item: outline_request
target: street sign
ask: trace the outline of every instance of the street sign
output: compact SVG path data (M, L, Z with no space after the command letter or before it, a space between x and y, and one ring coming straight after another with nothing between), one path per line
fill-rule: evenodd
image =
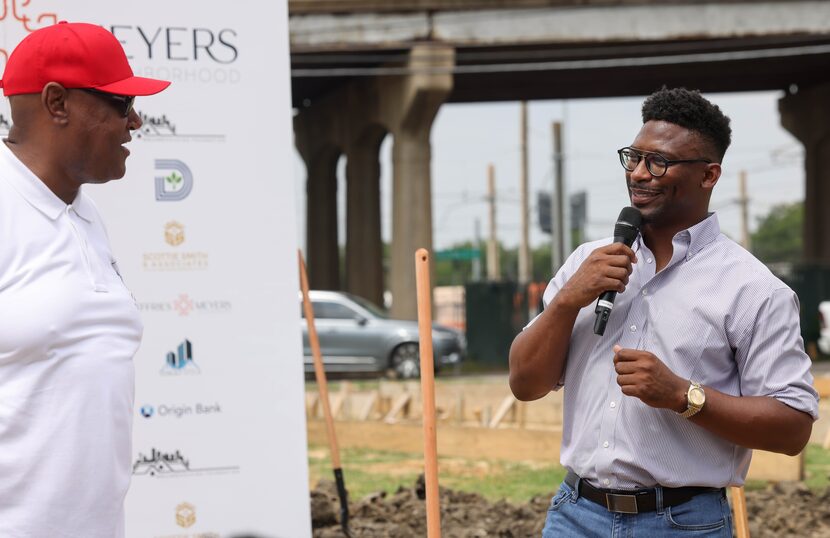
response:
M440 261L445 260L466 260L481 259L481 250L474 248L456 248L452 249L448 249L435 252L435 259Z

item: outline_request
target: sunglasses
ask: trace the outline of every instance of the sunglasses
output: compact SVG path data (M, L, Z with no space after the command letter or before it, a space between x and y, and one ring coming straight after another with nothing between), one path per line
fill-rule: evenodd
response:
M117 109L122 117L127 118L133 109L136 97L134 96L128 96L118 95L87 88L79 88L80 90L107 100Z

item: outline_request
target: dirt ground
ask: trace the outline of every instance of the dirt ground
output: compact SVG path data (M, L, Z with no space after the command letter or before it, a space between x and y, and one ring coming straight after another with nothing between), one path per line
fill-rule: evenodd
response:
M490 537L511 538L540 537L550 496L535 497L525 504L515 505L502 501L493 503L476 494L442 489L440 495L442 536L453 538L469 538ZM801 483L780 483L759 491L746 492L751 538L795 537L804 538L830 537L830 489L817 494ZM420 538L426 536L426 519L423 481L419 480L413 487L402 487L392 495L374 494L350 504L350 530L353 538ZM339 524L339 503L334 482L321 481L311 494L312 527L314 538L341 538L345 536Z

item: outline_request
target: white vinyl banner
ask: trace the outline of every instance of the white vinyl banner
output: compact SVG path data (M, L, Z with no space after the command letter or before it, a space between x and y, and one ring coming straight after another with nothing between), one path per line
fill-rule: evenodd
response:
M84 186L102 212L120 269L141 310L145 327L143 343L135 359L136 381L132 484L127 499L127 535L131 538L210 538L242 536L297 538L311 536L299 312L293 182L287 8L287 1L219 3L196 0L128 2L124 0L4 0L0 29L0 60L4 65L8 54L28 32L60 20L95 23L107 28L121 41L136 74L173 81L161 95L137 98L136 107L145 123L129 145L126 177L106 184ZM0 105L0 134L7 135L10 119L7 100Z

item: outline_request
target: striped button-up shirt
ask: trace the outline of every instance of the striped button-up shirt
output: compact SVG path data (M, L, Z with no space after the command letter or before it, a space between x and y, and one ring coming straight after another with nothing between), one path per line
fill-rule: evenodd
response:
M715 213L707 219L673 237L673 255L667 266L657 273L654 257L640 237L633 246L638 258L625 291L617 296L604 336L594 335L595 305L582 308L574 324L564 376L564 414L561 463L599 487L626 489L659 485L674 487L692 485L719 487L744 483L752 452L717 436L668 409L655 409L621 392L613 364L613 345L652 352L679 376L734 396L768 396L817 418L818 396L812 386L809 357L804 353L799 327L799 306L795 294L752 255L722 234ZM592 251L611 242L607 239L584 244L573 253L547 287L543 298L546 306Z

